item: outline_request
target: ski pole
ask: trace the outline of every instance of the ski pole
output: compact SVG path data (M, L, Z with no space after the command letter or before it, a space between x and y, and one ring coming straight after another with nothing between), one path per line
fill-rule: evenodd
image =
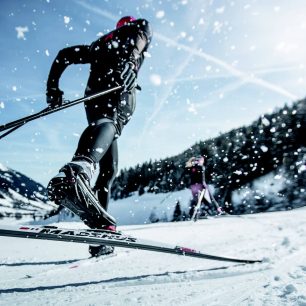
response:
M0 134L0 139L4 138L6 136L19 128L25 124L27 122L21 122L20 124L16 123L16 125L12 127L4 128L3 131L7 129L9 129L9 130L1 135ZM43 113L50 108L48 107L44 109L35 115L37 115ZM2 131L1 128L2 126L0 126L0 132ZM6 125L2 125L4 126Z
M217 201L216 201L214 197L209 190L208 186L204 181L203 185L205 189L206 188L208 191L208 193L210 197L213 204L214 204L217 211L220 212L221 207L220 206Z
M0 139L4 137L18 128L22 126L26 123L33 120L43 117L56 112L73 106L99 97L110 93L118 90L122 88L122 87L123 86L119 85L118 86L92 95L71 101L69 101L65 103L60 106L53 108L49 107L37 113L22 118L5 124L0 126L0 132L11 129L11 130L4 134L0 136Z
M191 216L191 221L197 221L196 218L197 215L202 203L202 201L204 197L207 190L208 189L203 189L199 195L198 197L198 201L196 206L194 207L194 211L192 217Z

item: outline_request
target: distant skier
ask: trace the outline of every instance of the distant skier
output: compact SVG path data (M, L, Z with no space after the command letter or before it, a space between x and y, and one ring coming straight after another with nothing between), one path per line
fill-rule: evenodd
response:
M47 83L47 102L51 108L57 107L63 103L63 92L59 88L59 80L66 67L72 64L90 64L90 72L85 94L87 96L122 85L122 89L107 95L84 103L89 126L85 129L80 138L77 149L71 161L62 167L57 175L49 181L48 190L49 198L59 204L67 207L77 214L90 228L116 230L116 224L102 216L99 208L93 205L92 195L96 196L101 206L107 211L112 182L117 172L118 160L117 139L121 134L123 128L129 121L135 109L136 99L136 88L140 89L136 81L139 70L144 60L144 55L152 39L152 32L148 21L144 19L136 19L130 15L120 19L117 24L116 29L101 37L90 45L78 45L62 49L56 57L51 67ZM93 257L113 252L113 247L107 246L90 246L89 251ZM90 182L98 164L100 170L92 192Z
M185 173L187 173L189 177L190 189L192 194L192 198L190 208L189 215L191 219L198 216L202 216L220 214L224 213L222 209L217 202L210 191L206 183L205 178L205 165L204 167L205 160L203 156L196 157L191 157L187 162L185 168ZM199 207L197 206L199 199L201 195L201 201Z

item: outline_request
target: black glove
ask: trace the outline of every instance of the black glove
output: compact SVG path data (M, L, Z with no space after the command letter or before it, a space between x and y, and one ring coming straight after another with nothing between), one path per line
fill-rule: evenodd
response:
M121 80L123 80L123 91L129 92L134 88L137 86L137 76L134 70L134 64L130 62L127 62L123 70L120 75Z
M58 88L48 88L46 94L46 99L49 106L49 107L54 108L61 106L63 103L63 91Z

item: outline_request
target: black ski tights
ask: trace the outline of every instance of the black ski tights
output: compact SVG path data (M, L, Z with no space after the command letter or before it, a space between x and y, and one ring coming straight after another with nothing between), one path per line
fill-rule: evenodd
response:
M79 141L78 147L75 153L75 159L79 156L84 156L91 159L94 163L99 163L108 150L115 138L116 130L114 124L110 121L108 122L103 122L99 124L92 124L87 127L82 134Z
M117 141L115 138L116 130L114 124L111 122L104 122L94 125L89 125L82 134L79 141L78 147L73 158L77 159L81 157L86 157L99 164L100 170L94 189L97 193L99 201L103 207L107 210L109 199L111 185L116 175L118 167L118 152Z

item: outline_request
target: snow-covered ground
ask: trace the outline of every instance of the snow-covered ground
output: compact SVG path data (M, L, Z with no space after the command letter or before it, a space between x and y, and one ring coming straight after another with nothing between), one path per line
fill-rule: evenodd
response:
M179 200L182 212L189 213L189 205L191 198L191 193L189 189L185 189L183 190L174 192L157 194L149 193L139 196L137 192L128 198L120 199L115 201L111 199L108 210L111 215L115 217L118 225L128 225L147 224L151 223L150 219L157 219L161 221L171 221L173 218L173 214L176 203ZM51 223L65 220L66 221L74 221L79 219L76 217L71 218L71 216L64 213L50 218L45 221L32 222L32 224L39 224L42 222L46 225Z
M284 212L276 212L238 217L227 217L203 220L197 222L159 223L144 225L135 225L121 226L119 229L138 237L191 247L211 254L249 258L264 258L264 263L251 265L241 265L138 250L116 249L115 256L98 259L88 259L87 246L79 244L0 237L0 305L219 305L306 305L306 208ZM59 224L68 227L79 227L83 225L79 221Z

